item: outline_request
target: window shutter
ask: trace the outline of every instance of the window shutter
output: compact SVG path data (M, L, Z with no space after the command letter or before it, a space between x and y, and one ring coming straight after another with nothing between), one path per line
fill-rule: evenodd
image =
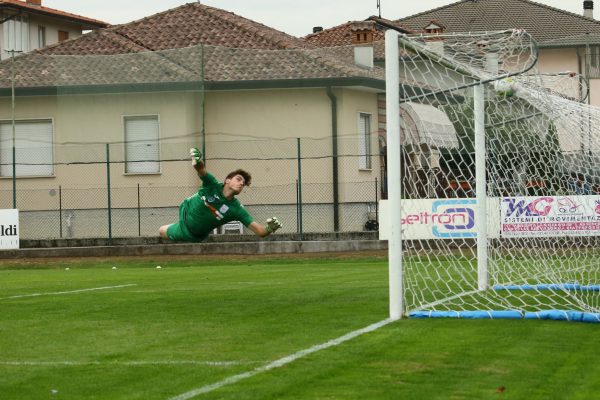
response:
M23 16L16 16L2 24L3 36L3 49L9 51L15 51L26 52L30 50L29 45L29 23L27 17ZM4 54L2 56L3 59L12 56Z
M142 117L126 117L125 120L126 173L156 173L160 172L159 152L159 129L158 116L144 116Z
M15 130L16 176L52 176L54 172L53 159L53 128L51 120L38 120L34 121L16 121L15 126ZM0 171L0 176L12 176L12 122L2 122L0 125L0 158L1 162Z
M370 121L371 117L370 114L360 113L359 116L359 130L358 134L359 138L358 142L359 148L359 169L371 169L370 129Z
M68 39L69 37L69 33L70 32L66 31L59 30L58 33L58 41L61 42L62 42Z

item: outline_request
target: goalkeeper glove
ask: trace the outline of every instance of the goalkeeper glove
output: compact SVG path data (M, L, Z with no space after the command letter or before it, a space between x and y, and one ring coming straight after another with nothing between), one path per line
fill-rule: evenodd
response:
M199 149L195 148L190 148L189 152L192 159L192 166L194 166L198 165L201 161L202 156L202 152Z
M267 219L267 224L266 229L269 234L271 234L275 232L277 230L283 226L281 224L276 217L272 217L272 218Z

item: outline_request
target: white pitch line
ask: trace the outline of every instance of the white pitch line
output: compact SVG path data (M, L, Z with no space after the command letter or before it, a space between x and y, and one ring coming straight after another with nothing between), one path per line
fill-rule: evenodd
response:
M137 284L126 284L124 285L110 286L94 288L82 289L75 290L69 291L53 292L43 293L36 293L32 294L18 295L1 298L0 299L1 300L14 299L19 298L36 297L40 296L55 295L60 295L76 293L92 291L106 290L110 289L121 288L126 287L137 286Z
M307 349L302 350L285 357L279 359L250 371L229 377L215 383L201 387L171 398L168 400L188 400L201 394L207 393L228 385L233 384L245 379L249 378L266 371L283 366L301 358L324 349L335 346L352 339L365 333L371 332L394 321L391 319L385 319L361 329L354 331L342 336L324 343L313 346Z
M78 366L101 365L143 366L150 365L195 365L218 366L235 366L261 363L258 361L210 361L188 360L144 361L76 361L0 361L0 365L3 366Z

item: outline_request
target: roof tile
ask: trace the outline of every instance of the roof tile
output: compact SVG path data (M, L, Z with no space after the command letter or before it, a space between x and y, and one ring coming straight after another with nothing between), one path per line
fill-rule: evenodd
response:
M200 44L238 48L277 49L308 47L306 43L297 38L261 24L241 17L229 12L198 3L191 3L126 24L115 26L89 34L77 39L41 50L45 54L81 55L86 54L115 54L141 51L141 49L153 51L186 47ZM135 46L125 45L116 37L122 37L125 41L135 43Z
M364 29L370 26L373 32L373 41L384 40L385 30L389 28L393 28L405 33L415 33L409 28L399 23L381 18L372 16L364 21L350 21L344 24L333 27L322 31L307 35L303 39L310 44L319 47L326 47L343 46L352 44L353 32L358 29Z

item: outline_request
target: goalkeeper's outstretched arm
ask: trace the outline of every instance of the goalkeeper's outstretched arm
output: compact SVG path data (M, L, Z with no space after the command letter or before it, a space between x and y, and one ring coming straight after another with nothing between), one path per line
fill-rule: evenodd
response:
M193 167L197 172L200 178L205 176L207 172L205 166L205 165L202 160L202 153L199 149L195 148L190 148L190 154L192 161L192 165Z
M257 235L261 237L265 237L273 233L277 230L283 226L281 224L275 216L271 218L267 219L267 223L264 226L254 221L248 227Z

